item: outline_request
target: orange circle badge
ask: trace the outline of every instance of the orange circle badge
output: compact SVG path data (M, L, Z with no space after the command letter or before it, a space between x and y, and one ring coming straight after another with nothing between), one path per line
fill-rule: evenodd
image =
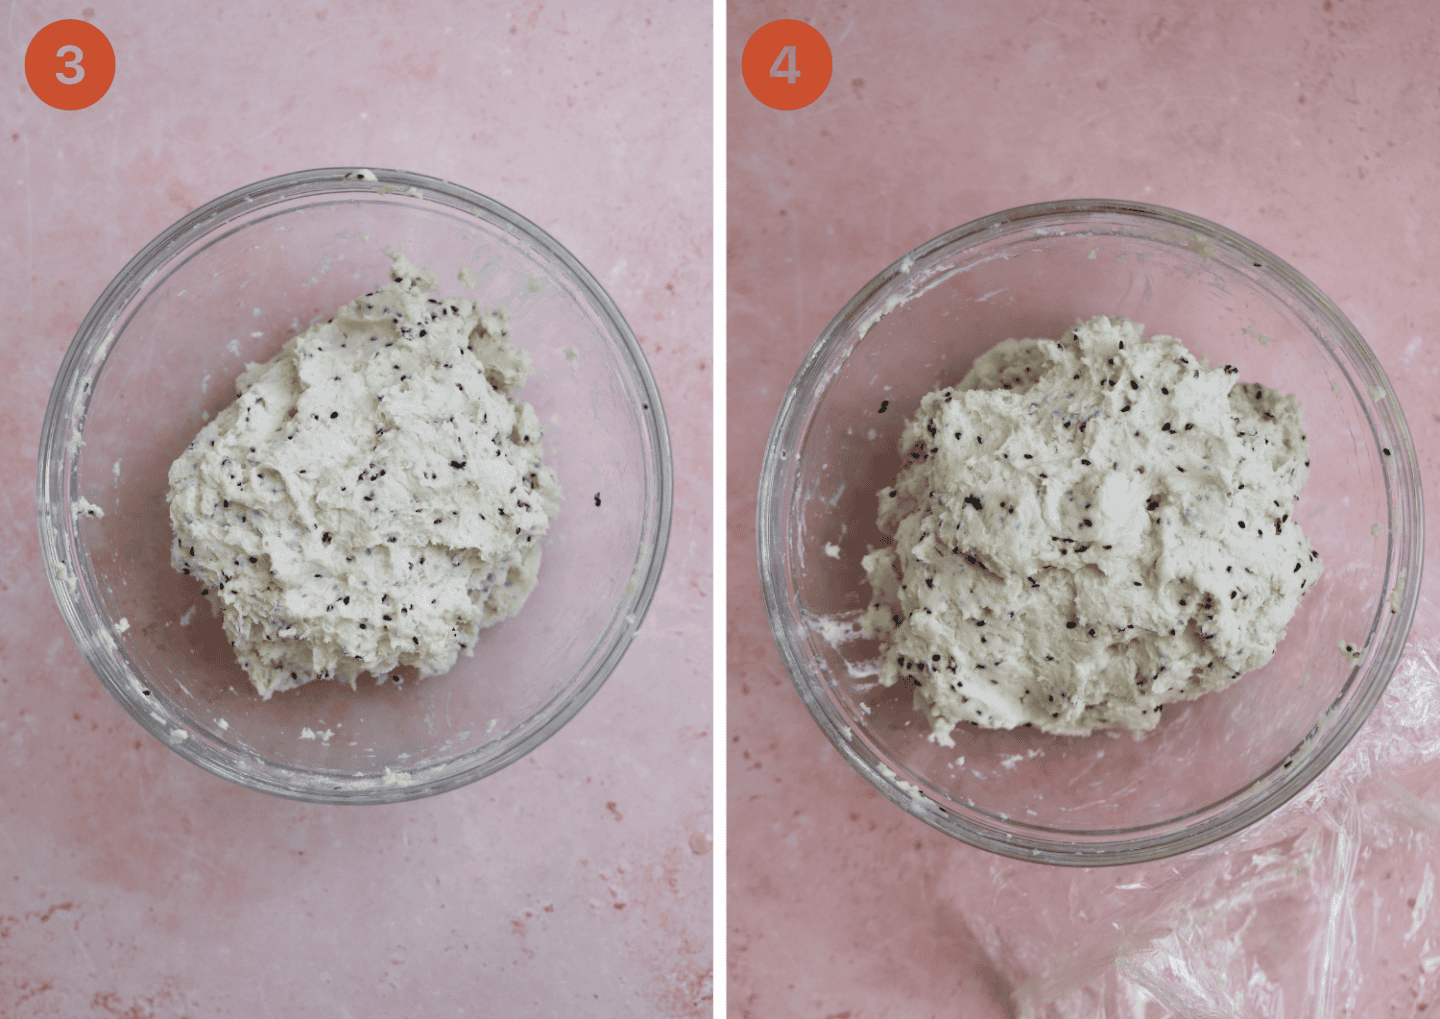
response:
M51 107L64 110L79 110L93 105L108 91L115 74L115 55L109 40L102 31L87 22L78 20L64 20L51 23L40 30L31 41L25 55L26 80L37 97Z
M747 42L742 54L742 75L751 93L766 106L781 110L794 110L810 105L824 93L832 74L832 57L830 49L821 33L810 25L800 21L786 19L771 22L758 29Z

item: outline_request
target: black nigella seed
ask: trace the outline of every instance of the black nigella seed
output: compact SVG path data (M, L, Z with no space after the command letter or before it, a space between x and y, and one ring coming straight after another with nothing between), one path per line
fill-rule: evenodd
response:
M450 462L450 466L455 469L463 469L466 465L467 461L458 461L452 460Z
M600 507L602 503L601 502L601 495L597 492L594 497L594 502L596 507Z
M1088 630L1088 636L1095 637L1096 631L1092 628Z
M1385 456L1392 456L1391 450L1387 447L1383 447L1382 450Z
M1243 520L1238 522L1238 526L1242 529L1246 527L1246 523Z
M1138 384L1135 380L1131 380L1130 383L1132 390L1138 390Z
M1070 629L1073 629L1077 627L1077 622L1072 620L1072 621L1067 622L1066 626Z
M330 532L324 532L322 539L322 544L328 544L332 541L332 536Z
M889 402L888 400L883 400L878 410L878 413L885 413L888 408Z
M963 499L964 503L971 506L978 511L983 508L981 500L978 496L973 494Z
M338 417L338 412L334 411L332 411L330 415L330 419L334 419Z
M257 562L257 558L253 556L249 557L247 558L249 558L249 562L253 564Z

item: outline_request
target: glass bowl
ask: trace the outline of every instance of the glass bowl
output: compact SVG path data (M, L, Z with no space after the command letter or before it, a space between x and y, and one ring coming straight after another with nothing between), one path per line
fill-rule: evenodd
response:
M1332 761L1373 709L1399 660L1418 596L1423 540L1419 469L1401 409L1373 354L1337 307L1291 267L1230 230L1186 214L1147 205L1102 201L1065 201L1017 208L969 223L920 246L871 281L831 321L804 361L783 400L764 455L757 514L760 574L771 626L788 673L812 716L847 761L894 803L954 838L1014 858L1085 866L1149 861L1205 845L1257 821L1300 791ZM960 381L976 357L1005 338L1052 338L1098 313L1144 322L1147 334L1173 334L1210 363L1238 365L1238 381L1259 381L1299 398L1313 463L1294 515L1323 559L1323 576L1301 603L1273 660L1222 692L1167 707L1159 727L1140 739L1118 730L1078 738L957 726L952 750L935 744L906 684L877 685L877 642L860 638L858 621L872 593L859 560L883 538L876 524L878 490L891 485L900 465L899 434L925 393ZM1341 653L1341 640L1366 650L1357 664Z
M556 732L594 695L629 646L654 595L669 535L673 489L668 434L656 385L634 334L595 278L550 236L512 210L456 184L403 171L319 169L278 176L231 192L192 212L143 248L111 282L84 320L63 362L46 411L38 457L37 508L43 553L65 621L101 682L142 727L192 763L249 788L310 802L377 803L411 799L459 787L516 761ZM234 399L234 380L248 362L264 362L298 331L385 282L395 250L441 278L440 293L510 310L513 342L531 355L536 371L517 395L534 406L545 429L546 457L565 493L547 536L538 585L518 615L483 632L473 658L461 657L450 673L397 685L362 675L356 689L321 680L264 701L255 693L196 583L170 566L167 470L204 423ZM105 513L95 519L72 508L82 497Z

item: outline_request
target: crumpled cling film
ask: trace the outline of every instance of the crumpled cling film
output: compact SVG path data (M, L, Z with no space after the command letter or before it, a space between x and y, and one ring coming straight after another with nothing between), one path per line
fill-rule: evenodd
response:
M1381 703L1345 751L1306 792L1246 831L1196 852L1152 864L1083 870L1040 866L969 854L941 879L940 894L965 915L1011 1000L1005 1004L1020 1019L1332 1019L1344 1016L1440 1015L1440 906L1435 893L1440 848L1440 615L1422 595L1411 639Z

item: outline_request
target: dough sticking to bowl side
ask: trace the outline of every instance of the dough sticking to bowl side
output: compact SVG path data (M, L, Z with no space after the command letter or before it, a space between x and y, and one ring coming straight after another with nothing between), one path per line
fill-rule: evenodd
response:
M910 681L937 743L952 746L951 731L961 721L992 729L1030 726L1055 734L1083 735L1110 726L1141 733L1157 725L1163 705L1222 689L1270 660L1301 598L1319 577L1322 564L1290 513L1308 472L1308 446L1297 401L1259 384L1235 382L1236 367L1207 369L1173 336L1144 337L1140 323L1096 316L1059 340L1006 340L979 358L959 386L929 393L902 433L903 466L894 484L879 492L879 527L894 540L862 560L874 593L863 622L864 633L881 640L881 684Z
M199 579L253 685L263 698L317 679L340 679L352 685L363 670L382 680L398 666L414 666L422 677L450 670L460 654L472 655L479 631L517 613L536 583L543 537L562 497L556 478L541 462L542 429L532 407L511 395L532 372L529 356L511 346L504 312L484 313L475 301L427 297L439 285L435 275L397 256L388 285L354 301L292 339L265 364L250 364L236 381L237 400L202 429L169 470L173 568Z

